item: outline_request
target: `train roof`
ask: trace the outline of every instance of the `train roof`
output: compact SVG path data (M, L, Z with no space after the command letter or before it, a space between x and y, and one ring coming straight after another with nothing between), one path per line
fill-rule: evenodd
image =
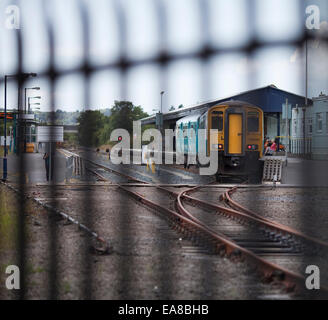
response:
M191 115L189 115L180 119L176 122L178 126L180 123L193 122L197 122L198 118L201 116L202 112L199 112L195 113Z
M230 100L232 101L227 101L219 103L213 106L213 107L218 106L225 106L223 105L232 106L238 106L242 105L243 106L254 107L259 108L259 107L253 104L249 103L245 101L237 100Z

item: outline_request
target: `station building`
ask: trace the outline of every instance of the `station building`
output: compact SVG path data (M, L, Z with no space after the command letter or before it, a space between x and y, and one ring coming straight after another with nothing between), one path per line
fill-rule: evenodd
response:
M248 102L261 108L264 112L264 135L271 139L278 137L278 139L286 135L286 126L286 121L282 121L282 110L288 98L288 103L292 109L304 107L305 103L305 97L279 89L274 85L271 85L244 92L228 97L210 101L188 107L186 107L163 114L163 129L175 129L175 125L176 121L183 117L197 113L206 112L206 110L215 105L221 102L238 100ZM151 124L156 124L156 114L141 120L142 125ZM308 106L312 106L313 102L311 99L307 99ZM288 128L291 124L287 124Z
M297 107L292 110L291 124L290 152L293 154L308 154L311 159L318 160L328 160L328 95L322 94L322 93L317 97L312 98L313 104L307 108L303 108Z

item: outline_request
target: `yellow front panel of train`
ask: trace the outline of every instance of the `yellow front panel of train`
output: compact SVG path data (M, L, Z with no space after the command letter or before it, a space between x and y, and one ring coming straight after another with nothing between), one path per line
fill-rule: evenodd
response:
M230 114L228 115L229 123L229 141L228 152L231 154L241 154L242 152L242 141L243 137L242 130L242 114Z

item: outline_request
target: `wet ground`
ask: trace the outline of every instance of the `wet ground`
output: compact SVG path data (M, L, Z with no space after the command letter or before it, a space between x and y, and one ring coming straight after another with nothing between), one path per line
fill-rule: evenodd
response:
M263 283L253 267L241 262L234 262L214 254L209 249L191 241L169 227L165 219L131 198L116 186L108 183L126 183L128 179L98 168L97 172L111 181L107 183L96 182L97 178L89 172L85 177L75 177L65 181L65 174L52 189L45 181L42 158L37 154L31 176L35 179L27 179L27 192L33 197L44 203L50 203L86 225L109 241L113 249L110 255L102 255L98 243L89 240L85 233L66 221L55 218L47 211L34 203L27 202L26 213L26 298L41 299L49 298L49 287L50 275L56 275L57 297L61 299L80 299L87 296L97 299L291 299L297 297L293 293L287 294L277 285ZM314 237L327 241L328 218L326 209L328 200L327 188L282 188L242 189L232 196L235 200L264 216L292 227ZM143 181L159 184L209 184L213 182L213 177L198 175L194 168L188 171L177 167L118 165L111 164L106 156L93 154L91 159L105 166L132 176ZM15 241L0 242L0 298L16 298L3 287L5 265L18 263L16 256ZM151 187L129 187L170 209L175 210L174 198ZM20 208L16 205L21 202L15 193L1 185L1 194L6 196L6 207L1 206L1 216L12 216L17 219ZM219 204L221 194L226 188L208 188L196 191L195 196ZM18 177L11 173L9 182L14 184L18 182ZM207 217L214 224L219 221L215 214ZM310 292L310 298L318 298L317 292ZM171 189L177 192L183 191L185 187ZM197 208L189 208L197 214ZM325 273L326 265L321 272ZM55 265L56 274L52 270Z
M80 151L79 154L84 157L98 163L111 169L116 170L130 176L148 183L161 184L207 184L216 180L211 176L205 175L203 176L199 175L199 169L193 166L188 170L183 170L183 166L173 165L154 165L154 166L127 164L122 164L118 165L114 164L109 160L107 155ZM115 174L111 174L102 169L97 169L97 171L113 182L118 183L126 182L127 180Z
M87 236L74 225L70 224L63 220L49 219L49 213L30 203L27 218L28 238L26 250L27 262L27 283L26 298L47 298L48 294L51 256L49 252L55 252L57 271L58 299L79 299L84 297L83 290L87 287L92 298L99 299L280 299L294 298L293 294L286 294L278 285L261 283L261 276L254 271L253 267L243 262L234 262L214 254L199 244L195 244L174 230L170 229L166 221L155 213L129 197L116 186L58 186L53 194L46 186L34 186L28 192L41 201L53 204L80 221L89 223L92 216L92 229L111 242L114 250L110 255L102 255L97 252L97 243L88 240ZM150 187L137 188L133 189L169 207L174 208L173 197L152 191ZM0 259L2 266L15 262L13 248L1 248ZM199 191L197 196L217 201L222 190L213 188ZM49 251L49 233L51 224L56 232L56 251ZM245 191L236 194L244 204L252 198ZM290 206L289 220L290 226L296 226L297 216L293 215L294 211ZM261 196L263 200L261 204L269 211L268 204L265 200L270 191L266 189ZM9 291L1 287L0 298L10 298ZM1 185L1 190L15 200L16 195ZM289 194L298 196L298 190L290 189ZM322 218L322 238L325 229ZM317 298L314 292L311 298ZM90 264L85 266L86 260Z

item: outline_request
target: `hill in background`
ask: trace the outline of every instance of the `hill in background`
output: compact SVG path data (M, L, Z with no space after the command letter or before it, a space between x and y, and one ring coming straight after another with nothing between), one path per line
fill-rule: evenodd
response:
M78 119L80 115L80 111L71 112L63 111L59 109L53 114L52 112L38 112L37 114L37 118L43 122L46 123L50 123L53 117L54 116L55 116L55 124L60 125L74 125L78 124ZM107 109L100 109L99 111L106 116L110 117L111 113L110 108L105 108Z

